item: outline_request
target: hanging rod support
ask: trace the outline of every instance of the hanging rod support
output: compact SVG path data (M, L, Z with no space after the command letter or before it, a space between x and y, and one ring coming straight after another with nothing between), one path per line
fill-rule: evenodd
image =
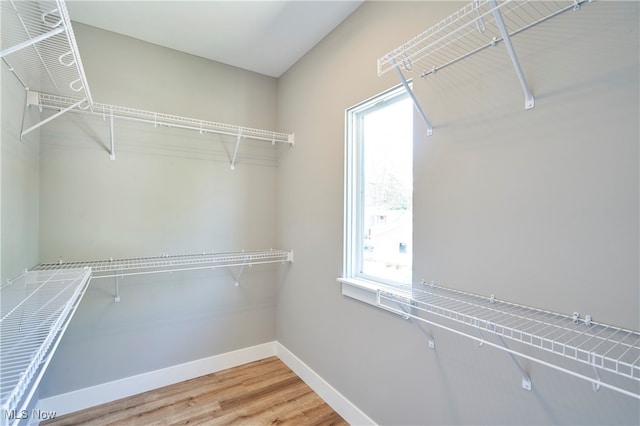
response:
M405 89L410 96L415 107L425 124L427 128L427 135L432 135L433 129L413 91L409 85L407 81L392 55L389 55L388 57L394 68Z
M230 166L231 170L235 170L235 164L239 147L242 135L242 129L240 129L239 133L238 131L237 139L233 155L232 161Z
M525 97L525 109L533 109L535 104L534 97L528 86L514 48L511 42L510 37L503 20L502 15L497 5L495 0L489 0L495 18L496 24L499 29L506 48L508 52L523 90Z
M114 300L116 303L120 302L119 285L119 278L120 277L116 276L114 278L115 291L115 295Z
M110 160L115 160L115 153L114 128L114 122L113 109L111 109L110 112Z
M244 264L240 266L240 268L238 274L234 276L235 282L235 284L234 282L235 287L239 287L239 281L242 274L246 265ZM251 266L250 264L249 266Z
M0 51L0 57L4 57L11 54L42 41L61 33L65 31L64 25L53 30L17 44L4 50Z
M73 104L63 109L49 117L30 127L22 132L20 137L21 141L25 135L47 123L51 121L87 101L86 98L80 100Z

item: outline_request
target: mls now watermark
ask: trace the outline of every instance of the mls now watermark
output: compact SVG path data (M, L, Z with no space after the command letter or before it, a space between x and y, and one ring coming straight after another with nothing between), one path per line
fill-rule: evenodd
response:
M5 409L3 414L5 420L34 420L41 421L53 419L56 417L57 413L54 411L46 411L34 409L30 411L28 410L19 410L13 409L9 410Z

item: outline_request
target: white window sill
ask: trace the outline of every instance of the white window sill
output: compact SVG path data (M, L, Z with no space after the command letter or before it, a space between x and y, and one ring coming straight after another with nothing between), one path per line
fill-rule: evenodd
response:
M372 305L380 308L378 301L378 290L393 287L379 282L358 278L347 278L341 277L336 280L342 284L342 293L343 295Z

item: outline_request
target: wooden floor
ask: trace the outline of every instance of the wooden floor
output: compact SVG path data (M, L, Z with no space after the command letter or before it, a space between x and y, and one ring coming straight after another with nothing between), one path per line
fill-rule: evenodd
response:
M334 411L280 360L276 356L215 373L73 413L40 424L49 426L58 425L215 425L348 425L345 421Z

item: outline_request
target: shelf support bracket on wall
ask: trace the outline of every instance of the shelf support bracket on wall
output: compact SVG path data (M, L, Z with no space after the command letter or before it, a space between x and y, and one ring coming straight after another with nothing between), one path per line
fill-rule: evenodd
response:
M113 109L110 109L110 160L115 160L115 150L114 131L114 122Z
M232 272L233 278L234 276L235 284L234 282L235 287L239 287L241 285L239 284L240 278L244 270L245 266L247 266L251 267L253 265L249 264L243 264L242 266L241 264L239 271L237 275L234 275Z
M432 135L433 131L432 125L431 125L414 93L392 55L389 55L388 57L405 89L411 98L414 105L417 111L421 117L426 126L427 130L427 135Z
M519 370L522 376L522 387L524 390L531 391L532 389L532 383L530 378L513 353L509 351L506 351L512 360ZM502 336L499 335L498 337L502 346L505 348L507 348L506 344Z
M25 135L60 116L69 111L79 106L87 101L87 99L82 99L67 107L61 110L47 118L32 126L22 131L20 137L21 141ZM38 100L38 93L34 92L28 92L27 97L28 102L27 102L29 106L35 105L40 106ZM36 102L34 104L33 101L34 96L36 98Z
M495 0L489 0L495 20L500 32L506 48L508 52L523 90L525 97L525 109L530 109L534 108L535 103L533 95L529 88L515 51L510 39L510 37L503 20L501 12L498 8Z
M232 160L230 166L231 170L235 170L235 164L239 147L242 136L242 129L240 129L238 133Z
M411 321L424 335L427 339L429 348L434 349L435 349L435 341L433 337L430 332L426 330L420 322L415 320L415 316L413 315L409 315L409 321ZM407 313L408 314L412 314L413 308L409 308L408 312L407 310L405 310L401 305L401 309Z
M119 284L119 280L123 277L123 269L119 268L114 275L115 292L115 296L114 300L116 303L120 302Z

